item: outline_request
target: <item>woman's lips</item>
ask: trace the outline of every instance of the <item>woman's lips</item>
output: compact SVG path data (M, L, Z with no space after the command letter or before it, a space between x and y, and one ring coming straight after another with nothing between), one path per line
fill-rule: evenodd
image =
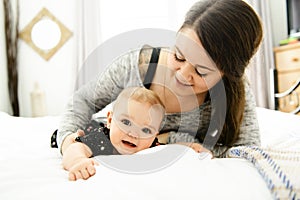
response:
M184 81L181 81L176 75L175 77L176 83L183 86L191 86L191 84Z

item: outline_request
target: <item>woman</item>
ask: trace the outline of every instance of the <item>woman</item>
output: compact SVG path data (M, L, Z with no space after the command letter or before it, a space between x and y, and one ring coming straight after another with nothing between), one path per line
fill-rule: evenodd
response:
M107 70L98 77L78 90L74 95L63 118L58 133L58 143L62 153L75 140L77 130L82 128L90 119L92 115L113 101L124 88L131 86L140 86L144 85L159 95L166 108L165 122L161 132L160 142L173 143L199 143L203 151L211 150L214 156L219 157L224 156L228 148L239 145L260 145L260 139L254 99L244 75L245 69L262 40L262 28L260 20L253 9L242 0L205 0L196 3L188 12L184 22L177 35L175 47L170 49L166 48L156 49L145 46L140 50L127 53L115 60Z

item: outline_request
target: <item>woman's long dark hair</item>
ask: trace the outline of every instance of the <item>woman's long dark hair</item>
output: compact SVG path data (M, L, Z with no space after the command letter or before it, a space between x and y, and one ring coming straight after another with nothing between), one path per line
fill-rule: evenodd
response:
M192 28L197 34L202 44L223 75L222 79L226 94L226 102L227 106L225 122L218 142L226 146L230 146L234 144L238 138L240 125L241 125L243 116L245 103L244 76L245 69L251 58L255 53L262 39L262 26L259 18L253 9L248 4L241 0L207 0L201 1L194 4L187 14L185 20L181 29L186 28Z

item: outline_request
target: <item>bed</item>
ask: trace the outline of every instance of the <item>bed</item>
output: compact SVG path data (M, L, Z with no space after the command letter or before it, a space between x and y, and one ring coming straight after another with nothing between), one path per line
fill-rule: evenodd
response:
M96 175L87 180L81 180L74 182L68 181L68 173L61 166L61 156L57 148L50 148L50 139L51 135L58 125L59 117L51 116L33 118L13 117L0 111L1 132L0 149L0 200L70 199L74 200L81 199L209 199L254 199L258 200L277 199L300 199L300 116L257 107L257 111L261 131L262 147L237 147L230 152L230 158L216 159L204 159L192 150L180 145L165 145L142 151L138 155L126 156L115 156L97 157L98 161L103 163L96 167L97 171ZM128 162L139 169L142 165L146 166L151 165L148 170L139 171L135 168L125 169ZM109 163L116 160L121 163L122 169L112 167ZM156 166L158 162L166 164ZM167 155L178 155L172 157Z

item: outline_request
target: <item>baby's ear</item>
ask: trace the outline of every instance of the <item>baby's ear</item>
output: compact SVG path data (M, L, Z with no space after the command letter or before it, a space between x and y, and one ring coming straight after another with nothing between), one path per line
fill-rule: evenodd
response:
M112 111L108 111L110 112L107 112L107 125L109 128L112 120L113 111L112 113Z

